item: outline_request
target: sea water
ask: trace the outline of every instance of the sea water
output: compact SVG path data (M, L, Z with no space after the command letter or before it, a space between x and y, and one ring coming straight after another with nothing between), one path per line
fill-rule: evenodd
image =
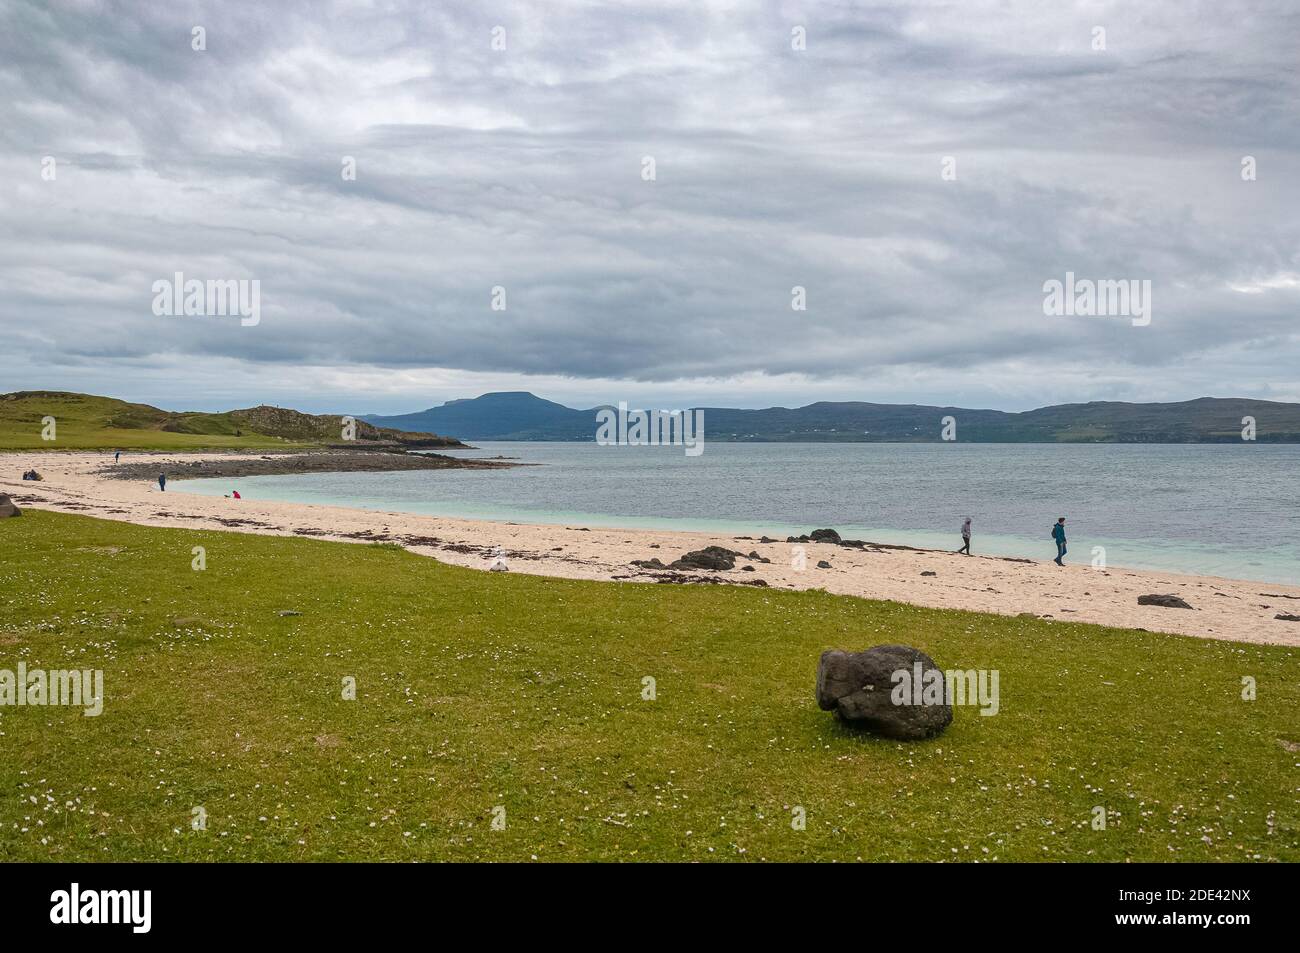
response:
M180 482L175 490L220 495L238 488L245 499L293 501L476 519L578 526L698 530L781 538L831 526L847 537L956 550L963 518L973 518L973 552L1044 559L1056 556L1050 529L1058 516L1067 517L1068 562L1088 563L1101 556L1110 565L1300 584L1300 517L1297 513L1300 446L1247 443L1220 445L868 444L714 443L693 458L673 447L601 446L594 443L486 442L452 455L476 458L503 456L534 465L506 469L288 475Z

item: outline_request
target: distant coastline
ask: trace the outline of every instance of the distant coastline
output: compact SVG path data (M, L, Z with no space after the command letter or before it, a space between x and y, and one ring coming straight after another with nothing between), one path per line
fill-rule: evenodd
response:
M855 402L819 402L796 408L743 409L712 407L691 407L702 411L705 440L714 442L903 443L941 442L996 443L1300 443L1300 404L1241 398L1205 398L1173 403L1098 402L1056 405L1020 412L953 407ZM595 442L598 414L614 404L578 410L525 392L499 392L402 415L358 415L375 426L450 434L462 440Z
M169 480L218 478L231 479L259 476L317 473L384 472L449 469L497 469L524 465L515 462L454 457L424 452L412 453L399 450L348 450L335 449L304 453L281 451L266 453L251 451L235 455L215 452L189 454L182 458L153 457L147 463L129 460L104 468L104 475L112 479L153 481L161 470L166 472Z

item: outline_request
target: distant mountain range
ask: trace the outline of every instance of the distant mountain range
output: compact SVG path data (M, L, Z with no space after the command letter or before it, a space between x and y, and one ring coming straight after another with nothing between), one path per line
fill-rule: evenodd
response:
M1024 442L1179 443L1242 442L1243 418L1254 418L1258 442L1300 443L1300 404L1237 398L1201 398L1177 403L1096 402L1057 405L1016 413L968 408L857 402L817 402L803 407L757 409L703 408L705 441L786 442L939 442L945 416L954 418L958 442ZM451 402L419 412L393 416L367 415L361 418L378 426L451 435L464 440L503 440L594 441L598 408L573 409L526 392L499 392Z

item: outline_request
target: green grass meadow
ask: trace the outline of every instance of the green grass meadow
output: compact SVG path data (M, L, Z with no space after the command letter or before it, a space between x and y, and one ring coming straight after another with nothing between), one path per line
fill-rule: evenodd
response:
M177 451L207 449L291 449L311 445L303 441L293 441L250 431L227 414L191 414L175 425L185 427L185 432L159 429L161 421L169 415L146 405L130 404L112 398L57 392L36 392L33 396L0 401L0 450L58 451L63 450L150 450ZM55 420L54 440L44 440L45 420L49 416Z
M13 861L134 860L855 861L1294 861L1300 858L1300 651L1042 620L929 609L829 595L739 587L598 583L473 571L381 546L145 527L31 510L0 523L0 667L103 669L105 706L97 718L67 707L0 707L0 856ZM964 706L941 737L911 744L878 739L846 729L814 704L814 675L821 650L902 642L924 649L943 668L999 670L1000 712L990 718ZM1257 700L1242 700L1242 676L1256 679ZM194 546L206 549L206 570L192 569ZM193 829L194 808L206 812L206 830ZM348 677L356 679L356 700L341 697ZM655 700L643 699L645 677L655 679ZM1107 811L1105 830L1093 829L1098 806Z

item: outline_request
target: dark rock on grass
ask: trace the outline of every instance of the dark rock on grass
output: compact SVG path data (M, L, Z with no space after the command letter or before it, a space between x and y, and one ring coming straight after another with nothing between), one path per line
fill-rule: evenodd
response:
M732 570L735 566L735 558L744 554L718 546L709 546L701 550L689 552L682 557L670 564L668 568L679 570Z
M817 561L816 567L820 569L831 569L832 565L828 561L824 560Z
M951 698L942 672L926 654L914 648L900 645L883 645L858 653L830 650L823 653L819 662L816 685L817 703L822 710L833 711L845 722L886 737L904 740L919 740L937 735L953 721ZM928 680L936 680L937 700L915 704L915 697L927 698L923 690ZM894 704L895 685L904 690L905 704ZM920 685L912 686L919 665L922 680ZM906 680L900 685L895 672L907 672ZM938 672L937 676L926 676L929 671Z
M1278 614L1274 616L1275 620L1289 621L1296 622L1300 622L1300 615L1288 614Z
M281 617L287 617L300 616L303 614L299 611L293 610L280 610L277 614Z
M1194 608L1178 596L1171 594L1151 594L1138 597L1138 604L1164 607L1168 608L1191 609Z
M22 515L21 509L16 505L8 494L0 494L0 518L17 517Z

